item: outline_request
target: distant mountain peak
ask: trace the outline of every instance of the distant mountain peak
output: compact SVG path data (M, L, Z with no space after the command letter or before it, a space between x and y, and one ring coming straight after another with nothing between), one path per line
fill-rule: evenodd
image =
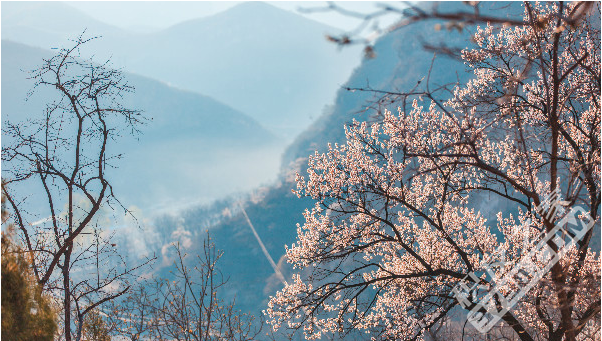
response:
M338 29L299 14L294 11L285 10L262 1L245 1L223 11L215 14L211 16L188 20L171 27L189 27L189 25L205 22L243 22L252 23L257 21L263 24L270 22L288 23L293 25L312 25L320 28L325 31L331 32L338 31Z
M245 1L234 6L227 10L226 11L238 10L245 9L251 9L270 10L268 9L277 10L282 10L263 1Z
M107 30L119 30L116 27L102 22L88 15L76 8L66 3L51 1L10 1L2 3L2 29L9 28L16 25L29 25L39 27L45 29L52 28L56 30L63 31L67 30L73 27L101 27Z

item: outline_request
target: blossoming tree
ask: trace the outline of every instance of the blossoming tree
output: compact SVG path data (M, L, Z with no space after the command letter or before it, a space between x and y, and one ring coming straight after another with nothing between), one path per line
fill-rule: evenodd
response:
M369 333L373 339L417 339L460 307L452 289L470 273L482 270L484 258L501 252L504 265L493 270L497 275L516 264L544 233L552 231L562 216L543 217L536 212L549 192L560 191L566 206L581 206L596 223L511 310L503 314L501 324L513 332L512 338L524 340L555 340L600 339L600 257L590 246L593 230L599 229L600 189L600 55L599 4L524 3L524 24L479 26L474 36L475 48L463 50L462 57L475 76L466 84L456 86L450 99L442 101L428 91L414 98L412 107L385 112L383 120L377 123L355 122L346 128L346 144L329 146L328 153L311 155L306 176L297 175L297 195L316 199L315 207L304 211L305 224L298 227L298 241L286 249L288 261L300 271L272 298L266 311L274 328L304 329L306 339L319 338L325 333L346 333L353 330ZM481 286L492 286L491 278L483 274L474 281ZM541 266L538 259L531 259L534 268ZM559 250L550 241L549 248Z

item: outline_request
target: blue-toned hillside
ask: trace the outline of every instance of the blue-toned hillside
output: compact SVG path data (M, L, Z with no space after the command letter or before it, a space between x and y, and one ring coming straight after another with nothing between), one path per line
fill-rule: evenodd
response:
M251 189L274 178L277 173L279 157L283 142L255 120L237 110L206 96L178 89L145 77L127 73L124 78L135 87L135 92L126 94L121 102L125 107L142 110L148 122L141 128L141 134L130 136L126 134L116 143L109 145L110 154L124 154L123 159L115 162L116 168L112 170L113 185L125 206L133 205L150 209L153 215L164 210L180 209L201 202L208 202L232 193ZM46 104L58 97L53 89L39 87L28 99L27 94L34 86L27 72L39 66L52 52L8 41L2 41L2 122L10 121L15 122L43 116ZM11 142L3 135L3 146Z

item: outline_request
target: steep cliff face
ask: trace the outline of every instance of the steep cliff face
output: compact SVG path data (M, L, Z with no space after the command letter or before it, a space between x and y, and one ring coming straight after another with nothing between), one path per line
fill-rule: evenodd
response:
M338 91L334 103L323 112L319 119L301 134L288 148L284 155L282 165L284 171L300 158L305 158L316 150L324 151L328 143L339 143L344 141L344 125L355 119L359 121L369 120L380 110L388 109L396 112L398 103L378 107L369 108L375 101L385 95L377 92L363 91L350 91L345 88L359 88L398 93L413 91L433 90L440 86L448 84L462 83L472 76L467 73L463 62L446 54L444 49L431 49L424 46L442 47L457 52L470 46L470 36L476 27L466 26L461 29L455 28L448 29L448 23L435 20L428 20L415 23L395 30L383 36L374 43L375 58L364 60L360 66L356 68L350 78ZM490 2L481 4L481 13L487 15L505 16L515 18L523 13L520 3ZM458 2L422 2L417 5L430 11L435 5L441 13L449 12L467 11L465 4Z

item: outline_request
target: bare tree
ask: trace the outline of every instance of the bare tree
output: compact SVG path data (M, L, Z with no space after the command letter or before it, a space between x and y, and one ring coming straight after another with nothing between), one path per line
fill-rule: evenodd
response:
M103 310L107 325L113 335L133 341L147 339L153 335L158 327L158 323L156 311L157 301L157 281L145 280L132 287L121 299L111 301L105 306Z
M243 313L235 309L235 299L228 303L221 298L219 292L227 285L227 280L216 265L224 252L216 250L208 234L203 243L202 253L191 259L183 250L179 243L172 246L174 261L170 272L174 277L169 279L157 277L140 284L138 288L130 292L122 302L113 302L112 306L106 314L110 320L110 325L115 325L115 334L133 341L148 338L156 340L253 340L257 338L262 328L262 321L257 321L253 315Z
M53 57L44 61L42 66L31 72L31 79L35 82L34 91L41 88L56 92L56 99L48 105L43 116L16 123L8 122L3 129L3 137L9 144L2 147L3 179L2 190L7 199L13 219L30 257L35 276L42 289L61 299L63 338L68 341L81 339L82 326L86 314L103 304L125 293L129 288L128 279L136 268L129 268L115 249L108 234L97 227L104 223L100 218L116 204L123 208L114 196L113 189L107 176L107 169L119 155L112 154L113 143L123 131L134 132L143 120L141 112L123 107L120 103L123 94L133 90L119 70L112 69L108 61L102 64L79 58L79 50L91 40L79 36L70 49L62 49Z
M228 282L216 265L224 252L217 251L208 234L203 243L202 255L197 255L192 267L185 264L187 255L183 253L179 244L174 245L176 257L174 263L174 273L176 280L172 281L165 279L157 283L158 304L156 308L157 318L159 322L156 329L156 336L160 339L197 340L253 340L260 331L254 324L254 316L235 311L235 301L228 303L218 297L218 291Z

